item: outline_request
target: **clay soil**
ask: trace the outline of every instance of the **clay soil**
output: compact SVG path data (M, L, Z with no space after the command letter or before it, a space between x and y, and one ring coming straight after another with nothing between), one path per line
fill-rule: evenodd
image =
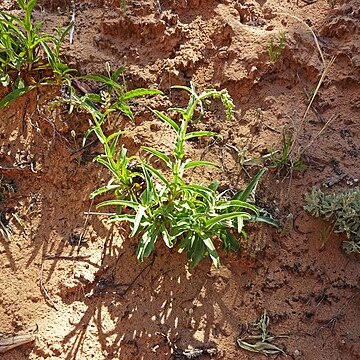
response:
M257 172L256 166L240 166L241 159L256 158L280 147L284 127L298 135L295 149L302 149L305 171L268 171L257 188L257 203L281 222L279 231L266 225L248 228L249 238L238 255L221 252L221 266L216 270L207 258L192 270L188 268L185 255L169 250L159 240L155 254L138 265L135 255L136 242L126 236L126 229L107 224L104 218L83 214L96 206L89 201L89 193L109 180L109 174L92 160L102 149L92 137L89 146L81 150L82 136L89 124L85 114L68 115L66 108L49 109L49 102L61 92L56 88L41 88L24 96L1 112L0 166L3 196L0 206L2 221L8 223L10 238L0 236L0 330L4 335L34 333L36 341L0 355L3 360L38 359L185 359L182 350L212 348L197 359L266 359L263 355L241 349L236 342L240 335L266 311L269 316L271 334L287 336L274 339L274 343L285 351L276 359L343 360L360 358L359 289L359 258L342 250L343 235L332 233L330 224L314 218L304 211L304 194L314 186L330 185L329 192L354 188L360 176L360 2L356 0L335 1L225 0L127 0L125 10L117 0L75 1L76 18L73 44L64 44L64 59L81 73L105 73L105 63L126 68L125 78L128 89L151 87L161 89L165 95L134 104L135 122L118 117L107 124L106 131L127 130L122 141L132 154L138 154L143 144L170 152L173 138L170 129L152 115L147 106L163 110L173 105L185 105L186 96L169 88L173 85L188 85L191 80L201 88L228 89L236 105L236 118L232 123L225 120L219 104L207 107L204 117L192 126L222 133L222 141L193 141L187 150L193 158L215 161L222 169L192 173L193 181L208 183L217 177L222 190L239 190ZM66 0L39 1L34 16L50 31L59 24L68 25L73 6ZM285 47L276 61L269 60L268 45L272 37L277 44L281 31L286 33ZM334 55L336 60L327 73L304 122L303 115L325 67ZM2 1L2 10L16 11L15 1Z

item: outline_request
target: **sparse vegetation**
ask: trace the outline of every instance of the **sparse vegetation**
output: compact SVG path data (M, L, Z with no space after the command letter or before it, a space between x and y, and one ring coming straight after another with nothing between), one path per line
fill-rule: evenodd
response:
M301 157L294 158L294 152L292 152L294 140L292 132L289 128L285 126L282 132L282 142L280 150L274 150L270 152L270 163L269 168L274 168L280 173L288 173L294 171L304 171L305 167Z
M305 204L305 209L313 215L317 217L320 217L334 223L335 232L346 233L348 240L344 242L343 247L347 253L351 253L355 252L360 253L360 189L356 189L332 194L326 194L317 188L313 188L312 191L305 196L306 206Z
M273 37L271 38L268 44L267 50L269 58L271 62L276 62L279 58L285 47L286 43L286 33L284 32L279 32L279 37L276 43Z

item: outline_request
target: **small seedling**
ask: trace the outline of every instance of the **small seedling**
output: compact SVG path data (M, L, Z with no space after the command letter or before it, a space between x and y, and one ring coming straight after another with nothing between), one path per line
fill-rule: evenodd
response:
M305 170L305 166L301 158L293 159L293 155L292 152L294 140L292 132L285 126L282 133L282 144L281 149L277 150L270 151L270 163L269 168L275 168L279 173L284 172L288 173L294 171L300 171L300 172Z
M271 38L268 44L267 50L269 58L271 62L276 62L279 58L285 47L286 43L286 33L284 32L280 32L279 34L279 38L277 42L277 44L275 44L274 38Z
M320 217L334 223L335 232L341 233L345 232L347 236L348 240L343 243L343 248L347 253L351 253L355 252L360 253L360 188L348 191L332 194L325 194L319 189L313 187L312 191L305 196L305 210L306 210L316 217Z

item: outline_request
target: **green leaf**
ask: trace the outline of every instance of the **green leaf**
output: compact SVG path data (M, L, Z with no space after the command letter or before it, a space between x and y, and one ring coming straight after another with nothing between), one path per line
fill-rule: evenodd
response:
M221 201L217 203L216 208L217 209L221 210L229 208L243 208L248 209L252 211L257 214L258 214L258 211L257 207L244 201L236 200L231 200L227 201Z
M224 246L225 250L230 251L228 250L239 251L240 249L240 243L235 237L229 230L227 230L221 234L221 238L223 241Z
M133 223L135 218L135 215L122 214L119 214L115 215L111 215L107 222L111 223L112 222L128 222Z
M97 74L89 74L87 75L79 76L78 78L82 79L86 79L95 81L103 83L109 86L117 89L122 91L123 89L123 88L119 83L115 81L110 78L103 75Z
M170 158L168 156L161 152L152 148L144 146L141 147L141 148L149 153L150 153L160 159L166 163L169 168L173 167L172 166L172 163Z
M150 174L146 167L142 164L143 172L145 176L146 186L146 188L141 195L142 204L151 205L153 201L157 199L157 194Z
M193 94L193 90L191 88L184 86L179 85L175 85L170 88L174 89L183 90L191 94Z
M255 222L260 222L265 223L269 225L276 226L274 227L279 228L280 224L279 221L276 220L269 217L263 216L252 216L250 220L250 221Z
M13 90L13 91L6 95L0 102L0 108L4 108L10 104L8 103L10 103L18 98L27 92L36 87L34 86L29 86L22 88Z
M260 179L264 174L266 171L266 169L261 169L251 181L248 185L245 190L241 191L234 195L235 196L231 199L236 200L247 201L248 198L257 185Z
M201 238L195 235L194 244L190 251L187 252L188 258L191 259L190 266L192 268L193 268L204 258L205 246L205 245Z
M195 131L193 132L187 133L185 137L185 140L189 140L189 139L197 137L210 136L215 136L220 137L221 135L215 132L207 131Z
M170 187L170 185L169 183L163 175L156 169L149 165L145 163L143 163L142 166L143 166L151 173L155 176L159 178L163 183L166 187Z
M208 187L210 189L215 192L216 192L219 186L219 181L215 180L215 181L211 183Z
M121 73L122 74L125 70L125 68L124 67L120 67L112 74L111 78L113 81L117 81Z
M135 236L138 230L141 223L141 221L146 212L146 210L147 208L141 205L138 206L140 207L138 207L134 222L134 224L132 232L130 236L133 237Z
M168 248L172 248L173 246L172 239L168 231L165 226L162 226L162 231L163 239L165 243Z
M154 247L154 244L156 240L158 235L154 226L152 226L148 228L148 230L143 233L139 242L139 244L137 250L137 257L140 262L142 262L144 258L145 257L149 256L152 251Z
M102 187L101 187L97 189L90 194L90 199L96 198L95 197L105 193L109 191L113 191L120 187L119 185L107 185Z
M206 222L206 228L210 228L211 227L217 223L222 222L220 221L228 220L239 217L239 216L246 219L250 219L251 217L252 216L245 212L231 212L233 213L222 214L214 217L207 221Z
M134 116L132 111L130 107L131 106L129 106L121 101L117 101L111 106L110 110L113 109L119 110L120 111L129 118L131 119L129 120L134 120Z
M194 238L194 234L192 232L188 232L188 233L185 237L181 242L179 245L178 249L178 253L182 253L184 249L188 248L189 246L192 242Z
M175 124L177 123L171 119L161 112L160 111L151 109L151 111L161 119L167 123L177 132L178 132L180 128L179 125Z
M127 101L134 98L149 95L154 95L161 94L163 93L159 90L153 89L137 88L139 89L132 90L125 93L118 99L121 101Z
M217 252L210 238L205 238L203 241L208 250L210 256L212 260L214 265L218 268L220 264L219 257Z
M123 200L108 200L103 202L102 202L97 205L96 208L98 208L106 206L123 206L132 208L136 210L138 210L138 209L140 205L136 202L129 201Z
M220 166L212 162L206 161L191 161L187 163L186 164L184 168L187 169L200 166L209 166L213 167L220 168Z

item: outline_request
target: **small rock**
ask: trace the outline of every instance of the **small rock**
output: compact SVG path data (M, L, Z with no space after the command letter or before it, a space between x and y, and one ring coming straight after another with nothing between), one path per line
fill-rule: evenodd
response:
M221 48L220 48L217 56L221 59L225 59L229 57L228 47L223 47Z

